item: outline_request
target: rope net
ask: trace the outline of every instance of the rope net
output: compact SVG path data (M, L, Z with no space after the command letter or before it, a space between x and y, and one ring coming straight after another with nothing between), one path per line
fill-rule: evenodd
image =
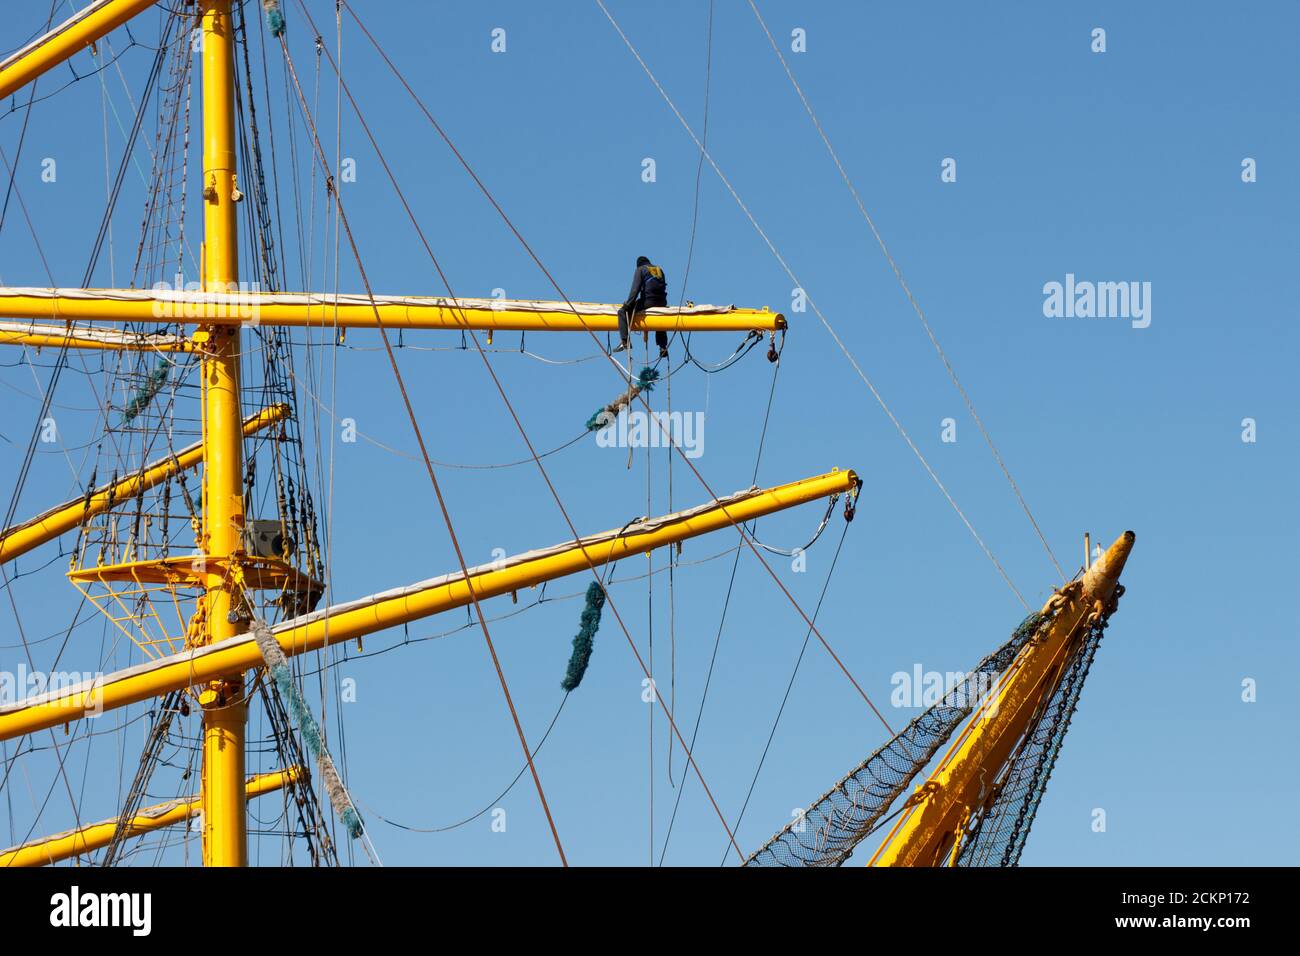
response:
M971 867L1018 865L1026 840L1078 703L1083 686L1106 627L1108 615L1123 590L1120 585L1109 609L1089 630L1037 720L1026 734L1000 782L996 784L994 800L969 829L956 865Z
M747 859L745 866L840 866L860 842L873 832L883 816L979 702L979 694L1010 664L1020 650L1050 618L1050 614L1030 613L1005 643L982 660L936 703L914 719L890 741L882 746Z

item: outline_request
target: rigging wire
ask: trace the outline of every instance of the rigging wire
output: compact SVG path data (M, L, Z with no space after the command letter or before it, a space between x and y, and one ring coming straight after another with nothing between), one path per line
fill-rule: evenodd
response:
M594 0L605 15L646 74L749 220L795 286L805 290L806 301L903 438L1018 600L1028 609L1029 605L991 550L966 516L904 427L838 334L822 312L756 219L667 93L602 0Z
M559 288L554 279L545 268L522 236L506 216L500 206L486 189L468 164L450 141L424 105L414 93L410 86L396 69L371 34L367 31L354 10L349 6L349 11L368 38L372 42L407 90L413 97L422 110L442 136L483 191L489 200L506 221L512 231L559 292L564 295L563 290ZM398 195L402 200L408 216L411 220L444 283L449 288L449 294L454 300L454 292L450 291L450 286L436 258L433 254L421 229L393 176L391 171L388 167L382 152L378 147L370 130L351 95L345 82L342 87L344 92L348 95L363 127L375 148L380 160L393 184ZM643 658L638 650L624 621L615 604L610 600L610 607L642 671L645 675L656 698L667 714L667 707L660 692L650 677L650 673ZM509 400L499 379L479 347L478 338L471 330L472 336L485 366L517 427L530 450L536 458L536 453L518 416ZM739 523L732 521L733 526L739 531L742 541L750 546L777 585L807 622L807 616L788 590L763 559L746 536L743 528ZM819 633L818 635L827 650L836 661L864 700L880 720L888 727L888 723L883 716L870 700L857 682L847 670L826 641ZM560 510L575 537L579 537L575 527L567 512L544 466L538 461L539 470ZM688 750L687 754L688 760L695 771L711 801L722 825L726 828L726 823L724 818L699 770L698 766ZM689 466L698 479L715 501L719 500L695 467L688 461ZM680 731L670 716L670 726L681 741ZM581 316L565 295L565 302L581 321ZM300 0L299 6L310 23L310 15ZM674 440L666 431L662 423L659 423L661 430L665 431L666 437L669 442L673 444ZM588 326L587 331L594 341L598 341ZM617 368L619 364L610 358L609 362ZM619 366L619 375L626 377L627 373L625 374ZM735 848L738 855L743 856L737 844ZM723 513L730 517L724 505L722 507ZM642 403L649 407L642 395ZM594 565L590 568L595 576ZM598 582L600 577L596 575Z
M832 159L858 208L955 386L963 399L972 418L979 428L993 456L1007 480L1039 539L1061 578L1065 581L1065 573L978 413L932 329L930 324L861 198L809 101L759 10L754 0L746 0L767 37L775 53Z
M734 825L734 829L738 832L778 729L811 638L811 629L805 636L765 744ZM846 521L828 570L813 616L816 618L822 606L841 553L850 523ZM725 849L719 865L725 865L728 854Z
M434 469L427 453L422 433L385 328L383 324L351 230L342 203L340 193L331 176L329 189L332 193L338 222L346 233L360 274L374 309L376 324L386 348L388 357L418 444L425 458L426 468L463 575L514 723L522 747L527 757L537 791L563 865L567 867L567 859L522 727L476 593L469 581L468 568ZM281 36L281 48L302 107L307 107L286 40ZM319 160L328 176L328 166L313 122L310 129Z
M383 816L359 800L357 801L366 811L368 816L372 816L393 827L404 831L429 834L448 832L469 824L497 806L511 791L528 770L528 765L526 761L513 779L496 797L476 812L454 823L435 827L421 827L405 824ZM546 742L557 723L571 692L566 692L548 726L532 753L534 759Z
M690 748L695 747L712 680L742 551L738 547L732 567L702 692L693 727ZM751 482L756 484L769 428L780 364L779 358L775 364L757 449ZM677 815L685 789L685 779L678 789L659 859L659 867L663 866ZM833 498L826 514L813 538L815 542L834 507ZM757 541L751 526L750 538Z
M439 826L425 827L402 823L382 815L361 801L357 801L368 814L398 829L421 833L440 833L456 829L477 819L497 805L514 787L528 770L526 761L507 787L477 812L454 823ZM416 643L448 637L473 627L473 620L452 629L424 637L412 639L408 636L402 641L384 648L344 659L344 663L376 656ZM518 616L545 603L571 600L584 595L583 590L549 598L543 596L527 605L489 619L497 621ZM672 565L654 570L648 574L614 580L616 565L611 565L602 582L602 588L631 583L644 578L650 578L671 569ZM569 697L566 693L546 730L533 752L534 759L551 734ZM682 565L699 565L715 560L733 552L740 553L740 545L718 554ZM839 547L831 564L832 573L839 553ZM805 650L811 635L810 631L804 642ZM827 585L831 576L828 572ZM841 535L840 546L844 543ZM824 599L825 585L822 594Z
M49 384L44 392L41 411L36 420L2 526L11 528L22 489L35 459L35 448L43 426L60 372L66 361L68 347L66 340L61 349ZM66 765L65 753L59 746L52 727L49 732L58 766L58 775L51 785L44 802L37 810L26 838L30 837L41 817L58 780L62 779L77 826L81 825L79 808L73 793ZM0 210L0 226L3 221L3 212L7 210L9 194L17 197L35 246L53 285L53 277L21 193L17 188L16 175L17 153L14 166L10 165L7 155L0 148L0 155L10 175L10 182L6 193L5 210ZM9 585L7 572L3 575L6 585L4 589L10 605L29 666L35 669L35 661L29 646L12 588ZM23 130L24 136L35 98L35 79L32 94L27 104ZM47 20L47 32L57 8L57 0L52 1ZM12 766L10 762L5 769L6 781ZM110 215L112 207L111 203L106 216Z
M576 529L545 468L537 457L537 454L516 412L491 364L483 353L479 341L478 337L471 329L470 334L475 344L476 348L505 405L520 434L537 464L543 478L561 513L573 534L575 539L581 538ZM450 284L437 259L428 243L423 231L420 227L418 222L406 201L405 196L398 185L372 133L362 114L354 100L346 83L342 83L342 88L344 92L348 97L359 120L378 156L382 165L390 179L399 198L402 202L405 209L433 264L443 282L447 286L449 296L454 300L455 298L454 293L451 289ZM606 597L610 608L614 615L643 673L650 682L649 686L653 689L654 695L659 702L661 706L665 707L665 712L669 719L670 725L680 740L680 733L672 719L671 714L667 709L662 697L652 679L646 664L636 646L627 627L610 596L606 592ZM690 754L688 752L687 757L696 773L700 777L701 783L713 804L722 825L726 828L726 822L721 813L721 810L713 799L711 791ZM349 8L349 11L368 38L374 43L374 40L361 24L354 11ZM598 584L600 580L600 577L595 568L594 564L588 561L589 567ZM305 7L300 0L299 6L310 24L311 18ZM735 848L738 855L742 855L738 845ZM595 341L595 337L588 327L588 331ZM380 322L376 311L376 323ZM387 342L387 338L385 334L385 342ZM495 200L493 201L495 207ZM501 208L497 206L498 210Z
M321 561L319 530L298 412L292 336L277 327L254 328L254 335L262 341L262 387L244 386L253 406L267 407L284 402L293 410L273 437L253 439L256 446L270 447L274 474L263 491L268 500L273 497L284 534L297 541L303 571L332 587L332 577ZM232 10L237 67L243 66L243 87L234 86L241 161L252 202L246 203L248 257L257 287L279 292L287 266L282 246L278 242L279 207L273 209L264 162L249 37L243 7ZM312 864L338 864L337 845L331 834L337 828L333 817L322 813L309 776L305 774L284 790L286 802L293 801ZM275 684L260 684L264 709L280 766L306 766L301 745ZM347 750L342 707L334 708L338 744L331 746L346 774ZM324 680L319 682L322 733L328 733L329 698ZM265 101L269 142L274 157L274 127L268 89ZM268 610L289 613L285 600L298 607L302 599L285 594ZM294 829L278 833L285 839L283 854L292 861ZM255 479L256 447L248 462L250 490ZM363 841L362 848L378 865L378 853ZM333 691L335 701L342 701L342 690L336 679ZM299 667L295 679L303 692L305 676ZM263 73L266 77L265 44L261 44ZM325 654L336 659L339 649L331 646ZM348 842L344 847L351 861L353 846ZM257 353L249 349L242 355L251 358Z
M684 304L694 253L698 226L703 165L702 154L697 164L693 193L691 228L678 308L681 309ZM668 581L670 626L670 699L675 710L676 703L675 576L673 570L677 556L676 549L669 549L669 577ZM704 116L703 129L704 141L707 142L708 122L711 86L714 0L709 0L706 31L703 108ZM669 514L673 509L673 450L670 446L667 458L667 496ZM669 782L674 785L672 770L673 740L670 735L667 759L667 774ZM666 385L666 403L670 421L672 412L671 375ZM690 359L689 334L683 338L684 351Z
M364 25L352 5L345 0L337 0L344 4L353 18L389 68L451 150L527 253L560 296L594 341L599 345L599 340L554 277L487 187L377 41ZM749 547L759 560L771 580L806 623L811 623L807 614L751 541L741 522L734 521L725 506L720 506L724 515L737 531L742 543ZM878 719L892 735L893 732L884 716L872 701L819 630L814 627L814 632L829 655ZM705 490L715 502L721 500L691 460L683 456L684 462ZM657 421L658 426L670 445L678 444L662 421ZM609 355L608 362L623 379L628 375L613 357ZM644 662L632 643L632 648L643 671L649 677ZM504 399L504 392L489 363L485 362ZM610 606L622 626L622 619L616 607ZM552 493L564 514L562 504L551 485ZM650 407L643 393L639 398L643 406ZM624 625L624 631L630 643L632 638ZM549 478L539 464L549 486ZM305 11L302 0L298 0L300 8ZM507 408L512 408L506 399Z
M532 463L532 457L513 461L494 463L460 463L431 459L436 466L464 470L488 470L509 468ZM394 455L414 461L421 460L413 454L393 447L381 442L357 428L355 434L370 444ZM328 406L304 383L299 383L313 403L336 423L340 420ZM585 427L581 433L550 450L541 453L540 457L545 458L567 449L583 439L590 433ZM290 368L289 373L297 382L297 377Z

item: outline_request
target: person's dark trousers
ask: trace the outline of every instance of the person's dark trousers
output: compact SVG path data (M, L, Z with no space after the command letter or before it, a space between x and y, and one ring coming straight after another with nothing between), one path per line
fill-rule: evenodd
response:
M659 330L655 334L655 345L661 349L665 349L668 344L668 335L666 331ZM646 308L667 307L667 301L646 301L643 306Z
M629 341L629 327L630 317L626 307L621 307L618 312L618 321L620 340L621 345ZM666 348L668 344L668 335L666 331L658 330L655 334L655 344L660 348Z

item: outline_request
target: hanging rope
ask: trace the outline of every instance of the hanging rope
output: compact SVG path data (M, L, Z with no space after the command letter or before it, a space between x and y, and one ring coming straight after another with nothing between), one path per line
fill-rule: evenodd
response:
M605 591L598 581L592 581L587 588L585 605L580 617L579 631L573 640L573 649L561 687L565 692L571 692L579 686L587 670L593 649L595 635L599 628L601 615L605 600Z
M416 441L420 449L438 506L463 575L468 579L468 566L451 518L450 511L430 459L421 428L384 325L379 320L378 307L338 190L330 187L333 208L341 232L345 234L359 274L374 310L377 326ZM536 789L562 864L567 868L568 862L539 775L531 759L531 752L477 595L471 586L470 597L523 751L529 762ZM315 123L307 112L306 100L286 40L281 36L280 44L285 63L310 131L315 154L324 173L328 176L328 165ZM340 91L347 90L336 65ZM300 1L299 6L311 23L309 15ZM339 232L336 228L336 243Z
M452 142L414 90L370 32L359 19L351 4L341 0L366 37L376 49L381 57L428 120L464 167L477 186L482 190L495 209L502 217L511 231L572 311L578 314L574 308L570 299L555 280L553 275L540 260L531 246L506 214L498 202ZM883 716L870 700L822 635L815 631L819 641L836 662L839 667L883 724L889 725ZM807 622L809 617L755 547L754 552L775 586L780 590L803 619ZM502 397L503 401L531 452L532 446L495 372L485 356L481 356L488 372ZM615 605L611 600L610 606L629 646L629 648L646 678L650 679L650 673ZM539 462L538 467L557 505L576 538L579 534L561 500L556 492L553 484L543 465ZM722 825L726 828L726 822L714 797L703 777L696 762L688 750L687 759L692 769L699 778L709 800ZM687 458L684 463L704 488L706 492L716 499L716 495L691 461ZM671 727L679 742L685 744L680 731L671 715L666 712ZM737 523L733 522L741 538L742 544L751 545L744 529ZM423 243L423 234L404 200L402 201ZM650 686L661 707L667 706L662 696L651 682ZM298 0L298 8L310 23L310 14L302 0ZM606 360L619 371L620 376L624 374L620 365L608 356ZM443 280L447 284L441 269L432 253L430 257ZM373 138L358 111L358 117L373 145ZM591 329L587 327L587 331L595 343L599 344L599 340ZM401 193L394 179L394 186L400 197ZM380 162L388 172L387 163ZM477 349L477 338L472 336ZM740 856L738 844L734 847Z
M254 619L251 629L258 647L274 682L281 695L288 701L290 711L301 734L317 761L320 776L331 803L350 836L355 839L362 835L363 827L361 819L339 775L332 758L325 747L319 725L307 705L298 686L294 683L284 653L268 626L260 619Z
M122 419L122 424L129 424L144 411L148 408L153 399L164 386L166 382L170 368L169 362L161 359L154 370L147 375L143 383L128 402L123 412Z
M805 545L788 549L766 544L757 538L756 534L751 530L751 537L757 546L770 553L786 557L794 557L809 550L817 543L829 522L839 498L838 493L829 499L827 509L812 537ZM846 503L845 515L847 520L851 521L854 508L853 500L857 497L858 491L853 491L853 499Z

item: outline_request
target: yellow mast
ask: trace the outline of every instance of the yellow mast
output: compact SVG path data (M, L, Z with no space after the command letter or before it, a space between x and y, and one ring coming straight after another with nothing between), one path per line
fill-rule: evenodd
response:
M238 288L238 254L235 206L238 197L235 149L233 43L230 0L202 0L203 194L205 213L202 276L205 290L222 293ZM207 326L207 351L201 363L204 461L202 552L230 561L242 547L244 508L242 497L242 418L239 385L240 326ZM247 714L242 673L212 680L199 694L204 723L201 792L203 812L203 860L208 866L242 866L246 864L245 730ZM241 605L232 579L215 566L208 575L200 640L205 643L219 642L243 630L237 613Z

